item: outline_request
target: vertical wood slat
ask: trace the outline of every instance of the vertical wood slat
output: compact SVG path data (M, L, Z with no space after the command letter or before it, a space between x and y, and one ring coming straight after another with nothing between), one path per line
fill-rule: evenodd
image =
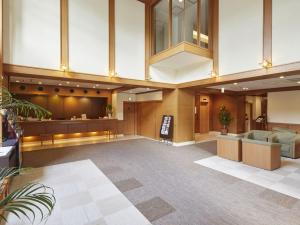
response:
M69 68L69 25L68 27L69 19L68 0L61 0L61 23L61 66L66 66L64 67Z
M116 71L115 70L115 0L109 0L109 75L111 76L115 75Z
M169 28L169 38L168 36L169 40L168 38L169 43L168 47L171 48L172 46L172 0L169 0L169 18L168 16L169 22L168 20L169 24L168 22Z
M150 12L151 8L150 5L147 1L145 4L145 78L147 81L150 77L149 72L149 63L151 51L151 10Z
M272 62L272 0L264 0L263 5L263 58L269 62Z
M212 21L212 25L210 26L210 30L212 30L212 31L209 37L211 41L209 42L209 46L211 46L213 53L213 72L215 72L218 76L219 74L219 0L213 0L212 3L211 10L211 14L212 16L210 17Z
M197 32L197 44L199 47L201 43L200 42L201 26L200 17L201 19L201 0L197 0L197 30L196 28Z

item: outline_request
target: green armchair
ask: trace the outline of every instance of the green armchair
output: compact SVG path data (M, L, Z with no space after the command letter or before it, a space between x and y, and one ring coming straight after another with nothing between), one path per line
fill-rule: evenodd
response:
M269 138L269 142L277 143L281 144L281 156L285 157L294 158L299 158L300 156L300 135L290 132L277 132L273 133Z

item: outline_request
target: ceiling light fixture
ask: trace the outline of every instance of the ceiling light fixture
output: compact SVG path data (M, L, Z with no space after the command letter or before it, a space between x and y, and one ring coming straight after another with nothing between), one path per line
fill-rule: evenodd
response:
M70 82L68 81L65 83L70 84Z
M225 88L223 86L221 89L221 93L225 93Z
M234 85L238 85L238 83L234 83Z
M285 77L284 76L280 76L280 79L284 79Z
M80 87L80 85L77 85L75 86Z
M300 84L300 81L299 81L296 83Z
M211 71L211 77L213 78L217 78L218 76L218 75L215 71Z
M40 81L37 83L40 85L43 83Z
M244 86L243 90L249 90L249 88L245 87Z
M62 84L60 83L57 85L62 86Z
M16 83L19 83L21 81L17 80L16 79Z

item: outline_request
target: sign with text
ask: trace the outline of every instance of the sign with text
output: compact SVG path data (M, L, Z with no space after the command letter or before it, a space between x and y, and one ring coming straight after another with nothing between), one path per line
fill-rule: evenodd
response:
M172 140L173 138L173 133L174 121L174 117L170 115L163 115L162 120L162 121L160 129L160 138L168 140Z

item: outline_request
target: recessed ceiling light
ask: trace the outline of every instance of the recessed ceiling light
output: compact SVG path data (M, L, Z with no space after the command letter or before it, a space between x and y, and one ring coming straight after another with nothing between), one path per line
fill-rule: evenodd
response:
M244 87L243 90L248 90L248 88L246 87Z
M300 84L300 81L299 81L296 83Z
M238 85L238 83L234 83L234 85Z
M146 88L146 90L150 90L150 88Z
M43 83L40 81L37 83L40 85Z
M78 87L81 85L76 85Z
M97 87L93 86L94 89Z
M100 84L96 84L97 88L99 85Z
M59 82L59 86L62 86L61 82L60 84Z
M70 82L68 81L65 83L70 84Z
M280 79L286 78L284 76L280 76Z
M109 90L111 88L108 87L107 89Z
M21 81L17 80L15 81L18 83Z

